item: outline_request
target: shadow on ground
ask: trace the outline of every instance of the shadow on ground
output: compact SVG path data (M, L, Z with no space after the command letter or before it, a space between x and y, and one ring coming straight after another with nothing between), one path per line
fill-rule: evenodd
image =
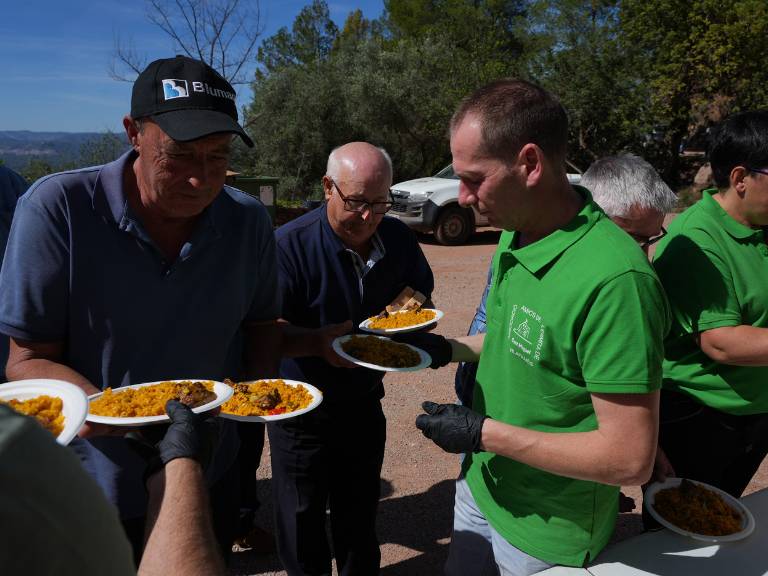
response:
M393 543L418 552L414 557L387 566L381 569L381 576L408 576L416 574L425 576L442 574L442 570L447 554L448 545L439 541L447 542L451 534L455 480L443 480L422 493L388 499L380 502L378 520L379 537L382 544Z
M447 541L451 532L453 510L454 480L446 480L439 482L423 493L391 498L393 491L391 483L383 479L381 487L382 498L380 502L377 523L380 544L396 544L417 552L414 557L387 566L381 569L382 576L403 576L417 574L425 576L441 574L447 553L447 544L438 541ZM274 550L267 553L248 550L232 554L229 564L229 573L234 576L269 574L282 571L282 566ZM274 534L270 480L260 480L257 486L261 507L257 513L256 524Z

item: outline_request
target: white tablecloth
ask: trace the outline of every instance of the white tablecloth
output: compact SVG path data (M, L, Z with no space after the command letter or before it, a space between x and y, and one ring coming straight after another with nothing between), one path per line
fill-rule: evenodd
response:
M586 568L575 568L557 567L538 573L544 576L701 576L768 576L768 489L764 489L741 499L755 517L756 527L752 534L741 541L719 544L702 542L685 537L665 529L656 532L646 533L619 543L605 550L594 563Z

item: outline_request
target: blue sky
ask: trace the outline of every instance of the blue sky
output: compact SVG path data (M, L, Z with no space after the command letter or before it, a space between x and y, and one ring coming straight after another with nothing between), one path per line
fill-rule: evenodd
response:
M131 84L111 79L108 71L116 39L131 40L138 52L148 57L148 61L174 55L173 45L166 35L147 20L144 0L15 0L6 6L0 19L0 68L3 72L0 82L0 130L64 131L79 132L122 131L122 117L129 111ZM262 39L267 38L283 26L290 28L295 17L310 0L261 0ZM350 11L360 8L368 19L378 18L383 10L383 0L328 0L331 16L340 27ZM247 84L238 87L240 107L250 100L251 92Z

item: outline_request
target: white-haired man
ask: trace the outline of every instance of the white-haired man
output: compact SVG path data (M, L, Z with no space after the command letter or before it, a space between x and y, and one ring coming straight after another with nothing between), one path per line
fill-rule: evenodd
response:
M387 425L380 401L384 394L383 373L355 366L338 357L329 346L333 337L347 332L366 318L379 313L408 286L429 297L433 288L433 275L413 233L398 220L384 216L391 206L392 166L386 151L364 142L351 142L336 149L329 155L327 172L322 181L326 204L284 226L276 232L280 290L283 304L282 317L285 322L285 357L280 367L280 377L309 382L323 391L323 404L307 414L267 425L271 450L279 555L289 576L331 574L331 553L325 530L327 505L330 511L333 552L340 576L378 574L380 558L375 523Z

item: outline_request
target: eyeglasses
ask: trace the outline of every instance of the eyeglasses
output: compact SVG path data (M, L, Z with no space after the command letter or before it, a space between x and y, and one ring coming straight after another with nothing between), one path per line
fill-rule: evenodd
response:
M338 192L340 197L343 201L345 210L350 212L361 213L367 210L374 214L385 214L391 209L394 203L392 200L383 202L371 202L350 198L344 195L333 179L329 177L329 179ZM389 197L392 198L391 193L389 193Z
M651 237L639 243L640 247L644 249L659 241L667 234L667 230L662 226L658 235Z
M747 170L751 172L758 173L766 175L768 175L768 170L758 169L753 168L749 167L746 167Z

